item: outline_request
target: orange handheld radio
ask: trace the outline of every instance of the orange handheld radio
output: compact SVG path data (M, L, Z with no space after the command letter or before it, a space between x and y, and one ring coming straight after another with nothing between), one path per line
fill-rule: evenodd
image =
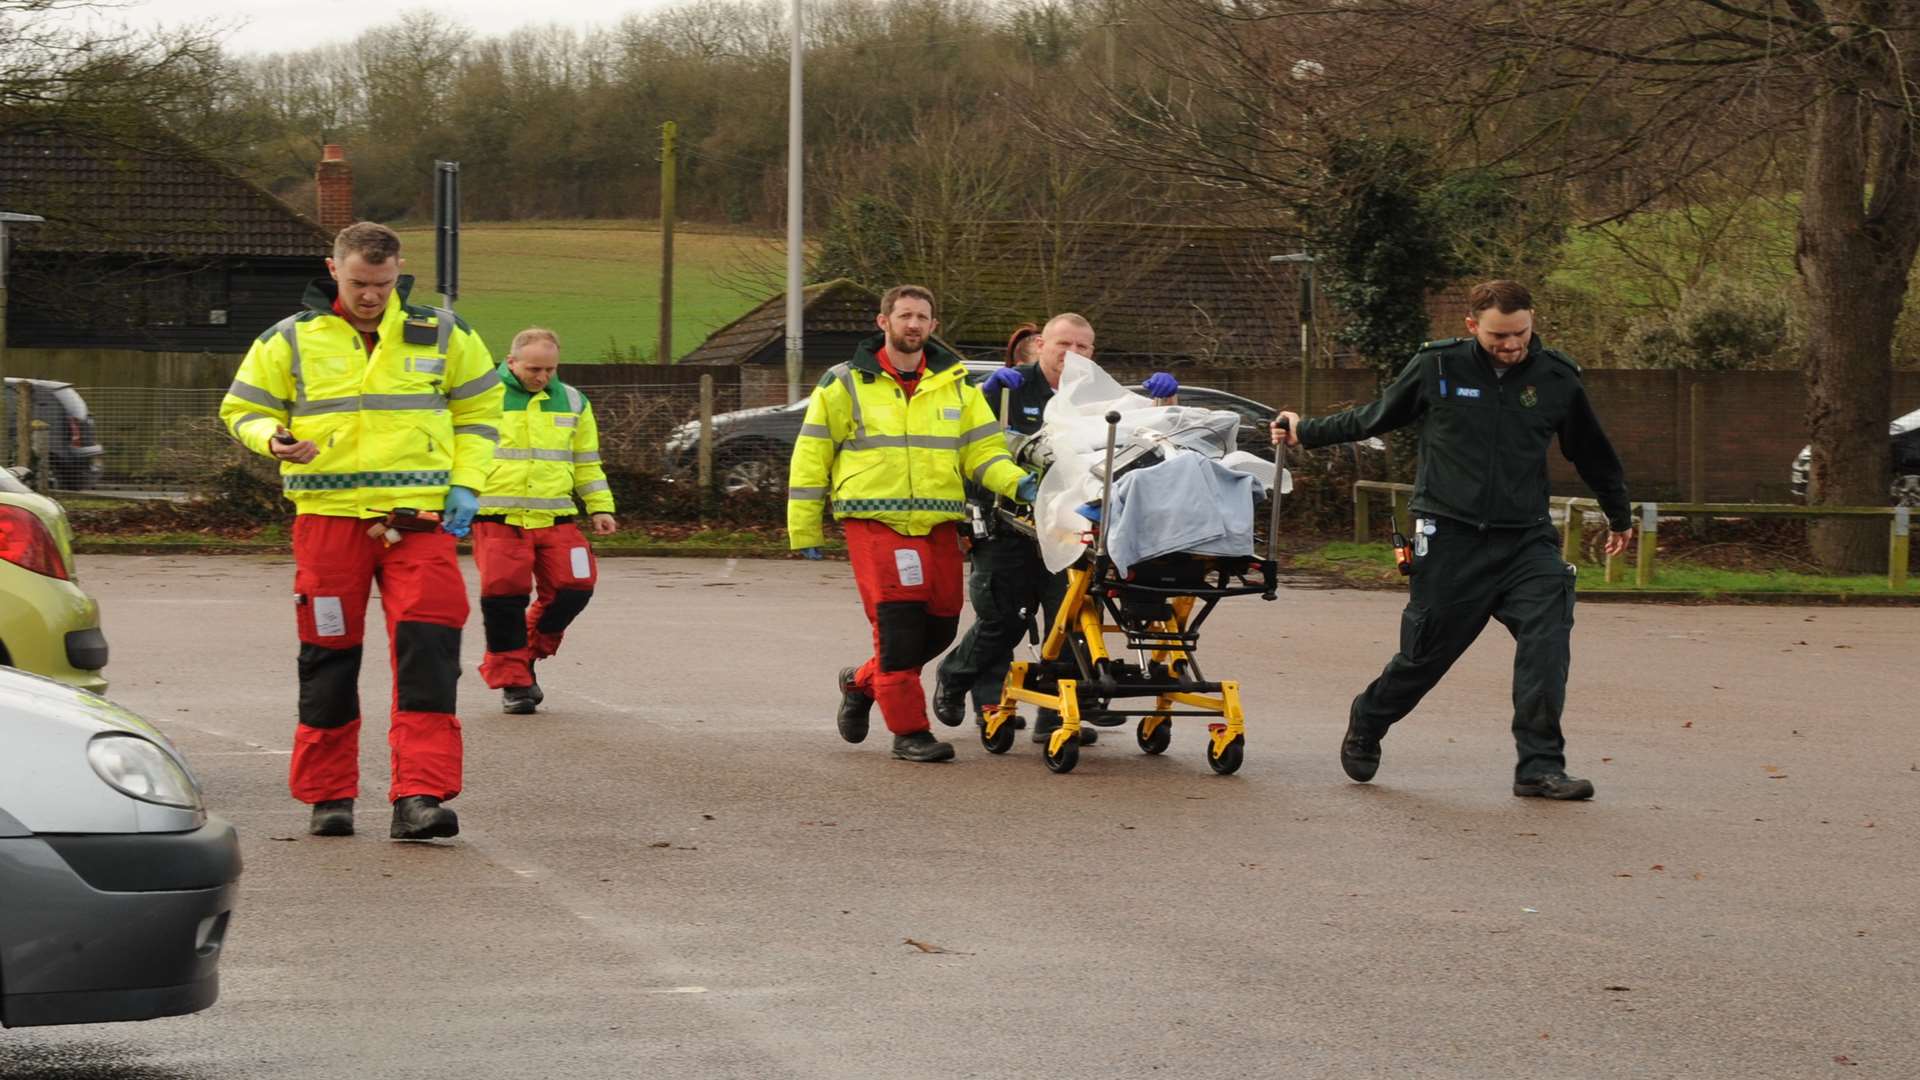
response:
M389 547L398 543L403 532L429 532L439 528L443 522L439 512L403 507L388 511L384 517L376 519L368 531L369 536L382 538Z
M1392 542L1397 569L1401 575L1406 576L1411 575L1413 553L1406 536L1397 530L1392 533Z

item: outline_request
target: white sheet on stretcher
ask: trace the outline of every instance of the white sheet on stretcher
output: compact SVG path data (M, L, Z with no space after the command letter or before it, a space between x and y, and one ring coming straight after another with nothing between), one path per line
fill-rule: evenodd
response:
M1089 522L1077 509L1100 499L1103 487L1097 471L1104 460L1107 436L1106 412L1120 412L1116 435L1116 455L1136 439L1158 440L1208 455L1229 469L1254 475L1262 492L1274 484L1274 462L1234 449L1239 421L1237 413L1182 406L1158 406L1150 399L1127 390L1089 360L1069 352L1057 392L1047 405L1040 437L1045 439L1053 460L1041 482L1034 513L1037 537L1047 569L1057 572L1075 563L1086 547ZM1291 476L1281 477L1281 492L1291 491Z

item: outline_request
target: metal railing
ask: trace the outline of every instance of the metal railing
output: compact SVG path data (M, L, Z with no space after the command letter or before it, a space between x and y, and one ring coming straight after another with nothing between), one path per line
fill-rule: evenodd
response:
M1640 528L1635 555L1634 585L1641 588L1654 584L1659 520L1663 516L1724 517L1838 518L1883 517L1889 518L1888 584L1891 591L1903 590L1907 582L1910 557L1911 508L1904 506L1880 507L1828 507L1769 504L1646 501L1632 504ZM1362 480L1354 482L1354 541L1366 543L1371 529L1372 496L1377 493L1389 496L1394 527L1404 533L1412 532L1409 504L1413 487L1409 484ZM1560 511L1563 558L1577 563L1582 547L1586 515L1600 511L1596 500L1582 497L1556 497L1549 502ZM1625 560L1608 555L1605 560L1605 579L1617 584L1624 575Z

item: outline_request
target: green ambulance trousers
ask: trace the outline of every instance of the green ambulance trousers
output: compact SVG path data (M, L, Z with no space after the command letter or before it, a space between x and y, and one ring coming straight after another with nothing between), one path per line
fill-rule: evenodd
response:
M1399 650L1376 680L1354 699L1350 716L1355 729L1379 738L1395 723L1408 715L1474 641L1492 617L1505 626L1515 640L1512 729L1517 749L1516 779L1527 780L1566 770L1561 726L1575 602L1574 571L1561 557L1559 532L1550 524L1527 528L1482 530L1454 520L1429 518L1435 523L1424 557L1416 555L1408 603L1402 615Z
M939 664L937 679L940 688L969 688L977 717L979 709L998 702L1015 651L1036 612L1043 617L1039 630L1044 636L1065 596L1066 576L1047 571L1036 541L1009 531L972 546L968 588L975 619L959 643ZM1060 726L1056 715L1049 710L1036 723L1036 730L1048 730L1047 716L1053 716L1052 728Z

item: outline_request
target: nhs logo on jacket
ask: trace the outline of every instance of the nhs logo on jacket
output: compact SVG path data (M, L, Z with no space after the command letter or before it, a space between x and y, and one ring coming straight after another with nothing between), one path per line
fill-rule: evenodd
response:
M1455 395L1459 397L1468 398L1477 398L1481 397L1481 389L1476 387L1459 386L1455 388Z

